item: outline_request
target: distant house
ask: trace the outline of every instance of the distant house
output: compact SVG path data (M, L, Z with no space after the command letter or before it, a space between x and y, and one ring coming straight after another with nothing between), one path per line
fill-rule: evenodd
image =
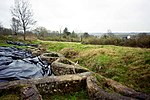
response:
M123 36L122 39L131 39L131 35L126 35L128 36Z
M126 39L130 39L131 37L129 34L126 38Z

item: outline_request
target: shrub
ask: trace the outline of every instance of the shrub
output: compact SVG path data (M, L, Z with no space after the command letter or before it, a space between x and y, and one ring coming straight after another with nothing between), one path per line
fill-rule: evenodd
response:
M82 41L83 44L89 44L102 45L118 45L121 41L122 40L118 38L113 36L114 37L104 37L104 36L100 38L96 37L90 37Z
M101 45L114 45L123 46L138 47L146 48L150 48L150 35L143 33L141 33L141 34L133 36L132 37L131 39L122 39L118 37L114 36L105 36L105 35L101 37L90 37L83 39L82 43L84 44L88 44Z

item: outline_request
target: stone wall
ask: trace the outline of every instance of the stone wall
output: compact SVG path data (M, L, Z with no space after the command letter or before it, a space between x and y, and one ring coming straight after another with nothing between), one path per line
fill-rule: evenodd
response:
M97 84L97 80L92 76L95 76L91 74L94 74L87 69L67 59L60 55L61 54L50 52L52 53L44 53L44 55L42 50L42 52L37 50L37 52L35 52L35 55L40 55L42 59L47 61L47 62L51 64L51 69L55 76L51 76L33 79L21 80L6 82L0 83L0 94L2 95L8 91L15 91L17 95L18 93L19 95L21 100L42 100L42 96L40 95L47 94L51 95L56 94L63 94L78 91L82 89L87 89L88 93L89 96L91 100L133 100L137 99L150 100L150 96L149 95L138 92L135 91L125 86L121 85L121 84L110 79L104 78L105 84L106 82L105 87L111 87L115 90L112 92L108 92L106 91ZM122 88L123 90L120 89Z
M33 100L34 97L34 100L41 100L42 98L40 94L51 94L49 95L58 94L63 94L78 91L86 88L86 78L92 74L90 72L86 72L84 73L77 74L71 75L54 76L51 76L42 78L34 79L22 80L6 82L0 84L0 93L2 93L2 91L8 91L10 89L14 89L14 91L16 91L16 87L20 87L19 88L21 94L21 97L19 98L30 99L28 100Z

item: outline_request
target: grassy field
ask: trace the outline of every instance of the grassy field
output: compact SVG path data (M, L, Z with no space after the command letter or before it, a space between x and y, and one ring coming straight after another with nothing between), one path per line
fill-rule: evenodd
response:
M85 67L95 72L108 78L110 78L121 83L134 89L138 91L147 92L145 93L150 93L150 67L150 49L142 48L123 47L119 46L107 45L84 45L79 43L67 42L61 42L41 41L37 41L33 43L37 43L40 44L49 51L53 51L62 53L66 57L70 59L75 62L77 62L84 67Z

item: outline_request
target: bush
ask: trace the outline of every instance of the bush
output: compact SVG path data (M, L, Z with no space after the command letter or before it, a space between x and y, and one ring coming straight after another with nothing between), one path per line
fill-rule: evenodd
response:
M146 48L150 48L150 35L144 34L146 33L141 33L141 34L134 36L133 35L131 39L122 39L118 37L114 36L103 36L99 38L100 37L90 37L83 39L82 43L84 44L88 44L101 45L112 45L123 46L138 47Z
M133 37L134 38L132 38L123 42L125 43L122 45L127 46L136 47L149 48L150 48L150 35L149 35L142 33L138 35Z
M102 38L92 37L88 38L82 41L83 44L89 44L102 45L118 45L121 41L122 40L118 38L113 36L114 37L100 37Z

